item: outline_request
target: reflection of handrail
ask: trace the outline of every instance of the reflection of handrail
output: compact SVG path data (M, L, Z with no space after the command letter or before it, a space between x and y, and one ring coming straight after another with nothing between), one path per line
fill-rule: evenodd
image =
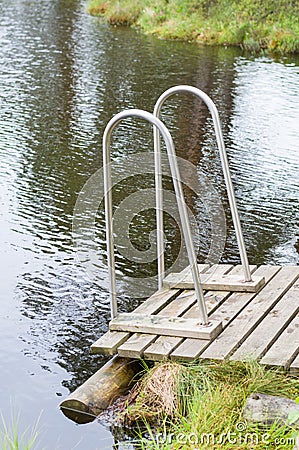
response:
M199 89L192 86L184 85L175 86L165 91L159 98L156 103L154 110L154 116L159 117L161 109L165 101L174 94L182 92L188 92L194 94L202 100L207 106L211 114L213 121L224 177L234 226L244 273L244 279L246 283L252 280L244 241L231 178L229 166L226 152L217 108L209 96ZM165 270L164 265L163 219L162 177L160 145L160 136L155 126L154 128L155 169L156 193L157 239L158 261L158 267L159 287L162 286L162 282Z
M117 114L110 120L105 129L103 137L103 159L104 181L105 214L107 247L110 290L111 315L113 319L117 314L116 280L115 271L114 239L113 237L112 194L111 165L110 144L112 132L119 123L124 119L132 116L145 119L153 125L155 129L159 130L164 139L166 145L169 161L171 173L177 200L183 234L188 254L189 261L191 268L200 315L201 322L205 325L209 324L206 307L200 282L195 250L193 245L191 229L189 222L177 163L173 141L171 136L167 128L160 120L151 113L138 109L130 109Z

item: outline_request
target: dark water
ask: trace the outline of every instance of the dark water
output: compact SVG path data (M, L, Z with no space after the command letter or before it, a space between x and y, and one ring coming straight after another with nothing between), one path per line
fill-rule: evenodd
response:
M38 422L41 447L45 449L110 449L114 437L98 423L78 427L63 416L58 407L60 401L104 363L106 359L89 355L89 346L107 328L109 310L102 209L98 213L95 239L98 253L95 271L89 277L78 257L81 249L75 247L72 237L73 210L79 193L92 174L102 166L101 138L105 125L114 114L126 108L136 107L152 110L156 99L165 89L177 84L190 84L200 88L210 95L219 109L250 260L255 263L298 264L298 254L294 246L298 238L299 172L298 158L299 138L299 58L295 57L273 59L266 57L248 57L236 49L203 49L187 43L166 42L139 35L126 29L111 28L84 13L85 4L79 0L14 0L0 0L0 82L1 286L0 410L9 426L12 415L19 415L20 432ZM179 156L187 158L209 179L227 210L227 203L211 121L205 107L196 99L184 96L168 101L162 117L171 127ZM147 155L152 144L150 127L139 121L127 121L115 133L113 157L143 153ZM119 254L117 261L120 296L123 309L131 308L135 302L127 294L131 276L135 271L146 276L155 269L155 263L136 267ZM141 250L149 248L149 233L154 227L153 212L150 207L148 213L140 212L133 221L130 230L135 247ZM209 245L209 219L191 191L187 196L195 213L204 225L198 238L200 258L205 259ZM118 205L136 188L140 190L154 186L151 174L142 179L140 174L116 188L115 200ZM227 214L227 244L220 261L238 262L238 257L229 214ZM177 256L177 228L169 217L167 229L167 266ZM91 213L87 207L81 213L86 217Z

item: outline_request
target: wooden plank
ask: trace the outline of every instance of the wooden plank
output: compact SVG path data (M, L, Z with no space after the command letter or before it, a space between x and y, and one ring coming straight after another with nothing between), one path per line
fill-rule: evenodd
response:
M200 276L201 285L203 290L218 290L236 292L258 292L266 282L262 276L253 276L252 281L248 282L244 281L243 273L236 275L229 274L223 275L212 274L210 275L205 273ZM171 274L164 279L163 284L167 288L194 289L194 285L192 276L189 272L184 274Z
M256 294L244 293L234 293L229 296L226 299L216 310L213 309L210 317L214 320L218 320L222 322L223 328L227 327L230 322L241 312ZM199 357L209 344L205 340L186 339L170 354L171 359L178 360L183 360L191 361ZM265 279L266 283L276 274L279 268L263 266L256 270L256 266L250 266L251 272L256 272L266 278ZM185 317L193 317L194 312L192 307ZM238 266L232 270L236 272L242 270L242 266Z
M156 334L137 333L133 333L128 340L118 347L117 350L118 355L122 357L133 358L141 358L144 352L157 338ZM114 332L117 333L119 332Z
M179 295L181 291L179 290L171 290L163 287L156 292L150 297L145 301L138 306L135 310L136 312L144 314L154 314L158 312L173 299ZM108 332L101 337L94 343L91 346L91 352L94 354L99 353L112 355L116 353L117 348L125 342L131 335L131 333L125 333L113 332L109 330ZM205 267L208 265L204 265Z
M117 349L119 356L135 358L143 357L144 352L156 339L158 337L151 334L141 333L134 333L121 345ZM183 314L196 300L194 291L184 291L170 303L166 304L166 306L157 313L158 315L169 316L179 316ZM200 273L205 271L209 269L209 265L205 264L198 265ZM190 270L190 266L183 270L186 271Z
M296 356L299 352L299 315L297 315L279 337L273 345L267 352L260 362L262 364L270 366L275 366L284 367L285 370L294 365L296 360L297 359L299 363L299 357L296 358Z
M260 359L273 344L279 336L299 311L299 304L298 300L299 296L299 284L297 281L286 293L273 308L235 352L230 358L233 360L241 360L247 358Z
M221 322L215 322L211 320L208 325L201 325L198 319L186 319L179 317L167 317L155 315L147 316L149 315L130 313L122 313L110 322L109 326L111 331L119 331L142 332L151 334L184 337L191 337L201 339L213 339L221 331L222 327Z
M299 267L295 266L282 267L281 269L263 289L260 293L256 294L253 299L243 311L229 325L215 341L211 343L201 356L202 358L217 359L224 359L229 357L244 341L275 305L296 280L299 275Z
M163 360L181 343L183 339L178 337L174 337L170 338L166 336L159 336L144 352L144 358L150 360ZM217 291L212 293L209 292L205 293L204 297L208 311L216 307L228 293L218 292ZM222 274L229 272L233 267L232 265L226 265L222 264L220 265L216 265L210 268L209 271L216 272ZM186 311L183 315L183 317L191 318L195 318L199 317L199 312L197 302L190 308L196 312L192 317L189 314L190 309ZM162 312L164 313L164 309ZM195 299L195 293L194 296Z
M299 355L297 355L297 356L292 363L290 367L290 373L294 375L298 375L299 371Z
M232 296L232 293L229 291L208 291L206 295L205 295L208 312L210 317L215 317L215 313L213 316L213 314L217 309L217 315L219 315L221 321L226 321L227 317L226 305L231 303L230 298L234 299L237 296L243 295L244 294L236 294L236 296ZM198 309L196 303L183 317L189 318L193 318L197 317L198 313ZM240 264L232 269L231 273L236 274L243 273L243 269ZM250 265L250 270L252 273L256 271L257 267L256 265ZM221 308L220 307L225 301L225 307ZM252 294L250 294L250 298L252 298ZM244 299L245 297L241 297Z
M117 332L111 332L110 330L102 336L96 341L91 345L90 349L93 354L99 353L103 354L112 355L116 353L118 346L127 340L130 335L126 332L119 333Z
M242 293L234 293L226 299L224 303L219 306L216 311L211 314L211 318L222 321L223 328L226 328L238 314L243 310L256 294ZM178 359L193 360L199 357L209 344L205 341L201 341L192 339L185 339L185 341L170 355L172 359ZM263 266L257 269L257 273L262 274L265 278L267 283L275 274L280 268L267 267ZM192 315L192 308L187 316Z
M211 266L208 264L198 264L198 268L200 273L204 273L209 270ZM189 274L187 273L191 274L191 269L190 265L188 265L180 272L178 272L182 275Z
M182 281L186 278L191 278L192 280L192 274L191 269L189 264L188 266L184 268L181 272L177 273L170 273L164 278L163 283L164 284L166 279L167 280L172 280L174 284L176 280L181 281ZM210 271L211 267L209 264L198 264L198 269L201 274L206 273L204 272ZM167 289L170 289L168 288L167 283L163 286ZM194 290L194 285L193 288Z
M157 340L150 345L144 352L144 359L156 361L160 361L164 360L168 358L170 353L181 343L183 339L175 336L159 336Z
M124 357L137 358L142 357L145 350L150 344L156 340L157 336L152 334L140 333L133 333L123 344L119 346L117 351L120 356ZM179 316L189 308L196 300L194 291L184 291L156 315L170 316Z

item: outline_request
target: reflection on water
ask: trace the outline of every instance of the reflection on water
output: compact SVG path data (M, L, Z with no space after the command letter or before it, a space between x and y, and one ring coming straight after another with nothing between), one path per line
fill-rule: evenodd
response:
M297 108L299 91L298 58L281 59L247 58L235 49L203 49L187 43L166 42L138 35L129 30L111 28L86 15L82 1L56 0L52 1L0 0L0 84L1 272L1 359L0 408L9 422L11 409L21 410L20 428L33 424L42 411L40 422L42 446L47 449L66 449L75 447L82 449L111 448L112 436L98 424L77 427L62 416L58 409L60 399L82 382L104 362L106 358L89 356L89 346L107 327L109 312L102 210L97 217L98 279L89 279L76 257L71 234L73 210L78 194L88 179L101 165L101 140L104 127L112 115L126 108L136 107L152 110L155 101L164 90L175 84L193 84L210 95L219 108L250 259L253 263L298 264L298 254L295 248L298 217L298 131L299 113ZM209 178L227 208L227 201L211 122L206 109L197 99L183 95L169 100L163 109L163 119L171 127L179 156L186 158ZM150 127L135 121L122 124L115 134L112 157L150 151L152 140ZM188 191L188 201L204 228L197 238L201 259L205 258L209 248L209 220L201 203ZM148 236L154 225L152 210L135 218L131 236L138 249L147 249ZM134 190L152 187L153 178L130 179L115 194L116 203ZM229 214L227 214L228 236L223 261L239 261ZM177 252L174 242L179 242L175 225L169 220L167 234L170 260ZM134 269L122 258L118 257L118 278ZM121 297L124 311L133 307L134 302L123 293ZM126 292L126 277L119 287Z

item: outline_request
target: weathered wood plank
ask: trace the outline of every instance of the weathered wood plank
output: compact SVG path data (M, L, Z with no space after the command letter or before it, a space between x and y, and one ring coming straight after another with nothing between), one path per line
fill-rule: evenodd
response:
M267 352L263 357L259 363L270 366L278 366L287 369L294 364L296 360L296 356L299 352L299 315L297 315L279 337L273 345ZM299 362L299 356L298 358L298 364ZM296 302L298 302L298 298Z
M168 358L169 354L181 343L183 339L175 336L174 337L170 336L159 336L157 340L150 345L144 352L144 359L149 360L160 361Z
M220 309L220 306L224 304L231 304L230 298L234 299L237 295L238 297L241 295L244 300L245 298L245 294L239 294L234 295L229 291L208 291L205 295L206 303L209 315L210 317L217 309L217 313L219 316L221 322L222 320L226 321L227 317L227 312L225 307ZM196 304L188 310L184 317L189 318L193 318L197 317L198 313L198 309ZM231 273L236 275L242 272L243 274L243 269L240 264L232 269ZM250 270L253 274L256 271L257 267L256 265L250 265ZM249 294L251 299L253 294Z
M167 285L167 281L165 285L164 286L165 280L173 280L174 283L176 279L177 280L183 281L186 277L187 279L191 278L192 280L192 274L191 270L190 265L186 267L180 272L178 273L170 273L164 278L163 282L163 286L167 289L170 289ZM210 271L211 266L208 264L198 264L198 269L200 274L202 274L206 272L206 271ZM193 288L194 290L194 284L193 286L192 290Z
M157 338L156 334L137 333L133 333L128 340L118 347L117 350L118 355L122 357L135 358L141 358L144 352ZM119 332L114 332L117 333Z
M299 283L297 282L292 286L267 315L235 352L230 358L233 360L241 360L249 357L255 359L260 359L272 345L287 326L299 311ZM298 339L299 337L299 329L298 331Z
M299 371L299 355L297 355L297 356L291 364L290 369L290 373L293 374L298 375Z
M181 343L183 339L178 337L174 337L170 339L166 336L160 336L144 351L144 358L151 360L160 360L164 359ZM204 294L204 298L206 302L207 310L208 312L216 307L229 293L217 292L208 292ZM210 268L209 271L210 272L222 274L229 272L233 267L232 265L226 265L216 265ZM199 312L197 302L193 306L183 314L183 317L190 318L195 318L199 317ZM191 309L195 312L191 317L189 313Z
M136 312L144 314L154 314L158 312L173 299L180 294L181 290L171 290L163 287L142 303L135 309ZM99 338L96 342L91 345L91 352L94 353L108 354L111 355L115 354L118 347L124 343L131 335L131 333L124 332L124 333L115 332L109 331ZM204 265L205 268L208 265Z
M255 295L251 293L232 293L222 304L222 301L217 309L213 309L211 315L210 314L211 319L221 321L224 328L242 311ZM204 340L186 339L170 354L171 359L178 360L183 360L191 361L199 357L206 347L211 344ZM262 266L256 270L256 266L250 266L250 270L257 273L265 278L266 283L272 278L279 269L278 268L274 269L272 267ZM191 308L186 315L186 317L193 317L195 309ZM236 272L242 270L242 266L237 266L232 270Z
M152 335L143 333L134 333L121 345L117 349L119 356L135 358L139 357L143 357L144 351L148 348L150 344L156 340L157 336ZM169 316L179 316L183 314L192 304L196 302L195 291L184 291L170 303L166 304L166 306L157 313L158 315ZM211 268L206 264L198 265L199 273L204 272ZM188 267L182 272L190 271L190 267Z
M243 274L234 275L230 274L225 275L209 274L204 273L200 277L201 284L203 290L218 290L236 292L258 292L266 282L263 277L254 275L251 282L245 282L244 279ZM194 289L193 277L188 273L184 274L171 274L164 279L163 285L169 288Z
M114 355L116 352L118 347L129 338L130 334L126 332L112 332L109 330L107 332L91 345L90 349L92 354L98 353L110 355Z
M209 270L211 266L208 264L198 264L198 268L200 273L204 273ZM186 274L191 274L191 270L190 265L188 265L180 272L179 273L183 275Z
M141 314L129 313L121 313L114 319L109 324L111 331L119 331L142 332L151 334L184 337L191 337L201 339L213 339L221 331L222 327L221 323L210 321L208 326L200 324L199 319L186 319L179 317L167 317L155 315L150 316Z
M117 351L119 355L123 357L138 358L143 356L144 351L150 344L156 340L157 336L152 334L138 333L133 333L128 340L118 347ZM196 300L194 291L184 291L156 315L170 316L179 316L191 306Z
M281 267L281 269L263 289L260 293L256 294L253 299L243 311L229 325L214 342L211 343L208 347L201 355L202 358L217 359L224 359L229 357L245 340L285 293L289 289L299 276L299 267L295 266Z

